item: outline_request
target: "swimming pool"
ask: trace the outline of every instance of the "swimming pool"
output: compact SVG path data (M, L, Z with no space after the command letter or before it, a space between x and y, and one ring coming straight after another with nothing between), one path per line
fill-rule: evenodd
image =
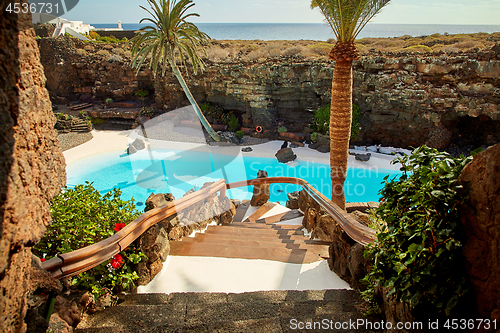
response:
M280 163L274 158L256 157L245 155L232 156L210 152L178 150L143 150L131 155L118 151L96 154L76 161L67 165L67 186L71 187L89 181L103 194L116 187L122 190L122 198L126 200L133 198L141 205L151 193L172 193L178 199L191 188L200 188L205 182L226 179L227 183L256 178L258 170L266 170L269 177L296 177L304 179L327 197L331 197L330 165L306 161L298 161L287 164ZM379 201L378 191L382 188L383 179L387 174L391 177L400 175L398 171L382 169L349 168L345 185L346 200L352 202ZM271 196L270 200L274 202L278 201L284 205L287 199L287 193L299 190L300 186L289 184L272 184L270 188ZM240 199L250 199L252 195L252 186L228 190L228 197Z

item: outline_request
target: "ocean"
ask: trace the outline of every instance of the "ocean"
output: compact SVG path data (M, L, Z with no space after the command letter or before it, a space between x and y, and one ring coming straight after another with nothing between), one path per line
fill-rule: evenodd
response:
M312 40L325 41L334 37L330 27L322 23L307 24L281 23L196 23L200 30L208 34L211 38L220 40ZM368 37L377 38L397 37L408 35L415 37L431 35L436 33L443 34L453 34L487 32L485 33L500 32L500 25L453 25L431 24L379 24L373 23L367 25L357 38L364 38ZM136 30L144 25L131 23L125 23L121 26L126 30ZM109 24L90 24L97 28L117 28L116 22Z

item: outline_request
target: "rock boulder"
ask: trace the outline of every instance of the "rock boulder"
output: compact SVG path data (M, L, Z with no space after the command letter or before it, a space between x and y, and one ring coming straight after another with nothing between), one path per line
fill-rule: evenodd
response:
M163 193L156 194L152 193L148 198L146 201L145 206L145 211L148 211L154 208L156 208L165 205L169 202L175 201L175 197L171 193L161 194Z
M291 161L293 161L298 157L292 152L294 151L290 148L281 148L275 155L276 157L280 163L287 163Z
M368 154L355 154L355 159L359 161L365 162L369 161L371 157L371 153L366 153Z
M498 144L475 156L473 161L464 168L458 180L464 187L463 197L467 198L460 208L461 221L465 227L467 239L463 250L467 269L474 288L480 317L500 320L500 266L498 245L500 233L500 144Z
M298 209L299 207L299 191L295 191L287 194L288 199L286 203L286 207L290 209Z
M270 184L265 184L263 185L254 185L253 191L253 195L251 201L251 206L261 206L268 202L268 201L270 197L270 192L269 190ZM257 178L267 178L268 176L267 172L259 169L258 173Z

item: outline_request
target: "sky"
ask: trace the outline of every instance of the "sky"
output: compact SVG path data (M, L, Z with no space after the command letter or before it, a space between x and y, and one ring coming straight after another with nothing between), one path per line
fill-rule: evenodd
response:
M370 22L374 23L405 24L451 24L500 25L500 0L393 0ZM310 8L311 0L194 0L195 5L191 11L200 14L200 18L193 18L191 22L198 23L323 23L323 18L319 10ZM147 0L80 0L77 6L62 17L71 20L79 20L88 23L113 23L120 20L124 23L137 23L148 14L138 6L148 7Z

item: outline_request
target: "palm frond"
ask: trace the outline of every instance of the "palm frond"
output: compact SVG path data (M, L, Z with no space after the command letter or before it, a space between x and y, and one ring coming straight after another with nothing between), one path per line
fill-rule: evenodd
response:
M366 24L388 4L391 0L312 0L311 5L312 8L319 8L322 13L325 17L326 22L330 25L336 37L339 42L350 42L354 41Z
M151 16L142 19L140 22L149 22L151 25L141 28L138 33L132 40L132 52L133 56L132 67L139 71L141 67L146 61L147 57L151 54L151 58L149 67L153 69L155 76L158 69L161 69L161 76L165 75L171 61L178 61L184 66L188 60L192 65L195 75L198 70L204 70L204 65L202 60L197 53L199 48L207 45L210 38L207 34L202 32L193 23L186 21L192 17L198 17L200 14L187 12L194 6L193 0L148 0L150 9L139 6Z

